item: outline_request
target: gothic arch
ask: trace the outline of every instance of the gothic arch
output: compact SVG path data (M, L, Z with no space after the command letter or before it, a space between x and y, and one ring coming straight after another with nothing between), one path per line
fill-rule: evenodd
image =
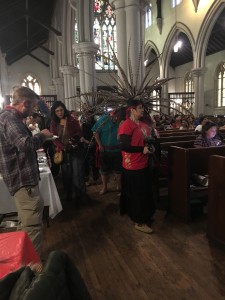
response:
M158 59L159 68L160 72L160 77L163 77L161 76L162 74L162 59L158 48L155 43L149 40L145 43L145 49L148 49L145 52L145 60L148 59L151 51L153 49L156 54L156 55Z
M42 92L42 88L41 81L36 75L31 72L28 72L24 74L22 78L21 76L21 85L23 85L25 79L26 79L30 76L35 80L36 80L37 85L38 83L39 90L39 94L40 96ZM32 88L28 85L25 85L30 88ZM37 94L38 94L38 92L34 90ZM34 81L33 84L35 83Z
M214 2L206 15L204 20L200 28L198 36L196 42L196 56L194 68L201 68L205 66L205 58L208 42L213 28L219 16L224 9L225 7L225 2L218 1L214 1Z
M194 37L188 27L184 24L180 22L177 22L173 27L168 35L168 36L165 42L162 54L162 64L163 68L162 73L164 78L166 78L168 77L168 73L169 63L171 58L171 54L173 50L173 46L176 38L179 33L182 32L187 36L190 42L192 48L193 56L193 60L195 60L195 55L193 49L195 49L194 45L195 45Z

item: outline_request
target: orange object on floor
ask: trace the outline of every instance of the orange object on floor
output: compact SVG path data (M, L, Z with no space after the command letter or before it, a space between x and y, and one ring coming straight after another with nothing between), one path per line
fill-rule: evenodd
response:
M0 233L0 279L7 275L9 273L15 271L21 267L21 266L26 265L30 263L37 263L41 261L27 233L23 231L16 231L18 232Z

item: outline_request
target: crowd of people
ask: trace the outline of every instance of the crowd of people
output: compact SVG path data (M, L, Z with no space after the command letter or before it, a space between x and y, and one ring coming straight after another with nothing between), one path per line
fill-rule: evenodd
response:
M152 116L146 113L144 104L141 100L129 99L126 106L104 114L97 119L93 114L82 116L82 112L69 111L62 101L54 101L48 116L43 117L36 109L39 97L27 87L20 87L14 92L11 105L6 107L0 113L0 172L17 206L20 229L27 231L36 249L40 253L41 243L43 204L38 188L39 175L36 151L43 146L49 158L52 172L54 176L60 172L67 200L79 205L83 203L87 197L86 190L91 178L97 183L101 177L101 185L100 196L108 192L108 178L111 173L115 174L116 189L120 196L120 214L127 214L134 223L135 229L147 233L153 232L150 226L155 210L155 203L153 195L153 177L159 158L158 140L162 130L174 129L181 130L191 130L196 132L196 139L193 147L202 147L219 146L223 144L222 138L218 134L218 127L223 128L224 124L213 122L206 117L202 115L195 119L191 116L174 115L168 116L164 114ZM53 153L61 150L64 157L60 166L55 166L53 159ZM46 141L54 135L58 137L52 141Z

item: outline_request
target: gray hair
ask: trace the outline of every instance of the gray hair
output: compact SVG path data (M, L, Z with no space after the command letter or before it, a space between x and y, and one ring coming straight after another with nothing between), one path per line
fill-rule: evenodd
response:
M12 97L12 101L11 104L13 105L18 104L26 100L27 103L30 104L36 101L40 98L39 97L34 91L27 87L22 86L22 87L17 88L14 92Z

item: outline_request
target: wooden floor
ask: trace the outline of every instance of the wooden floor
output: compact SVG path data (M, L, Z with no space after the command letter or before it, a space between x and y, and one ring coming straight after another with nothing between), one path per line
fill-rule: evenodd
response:
M154 233L150 235L135 230L129 218L118 214L118 206L119 198L117 192L111 192L103 196L99 196L100 185L92 185L87 188L88 193L92 200L79 208L75 207L74 203L69 203L64 200L63 192L59 189L64 210L54 219L50 221L50 228L45 228L44 243L43 249L46 256L52 250L60 249L64 251L71 257L82 276L93 299L116 300L142 300L153 299L158 300L169 299L214 300L225 299L225 252L209 244L206 235L206 224L204 216L200 216L189 224L182 224L162 210L156 210L155 221L152 226ZM112 189L114 181L111 185Z

